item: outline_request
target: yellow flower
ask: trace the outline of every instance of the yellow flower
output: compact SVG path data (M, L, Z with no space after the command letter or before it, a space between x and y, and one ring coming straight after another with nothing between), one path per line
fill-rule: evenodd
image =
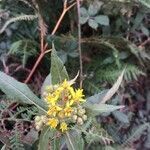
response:
M59 97L58 95L51 94L47 94L49 95L45 97L45 99L47 102L48 103L52 105L55 105Z
M46 123L52 127L50 128L56 128L59 124L59 130L61 130L63 132L67 130L68 129L67 125L64 121L69 119L70 120L74 114L74 112L73 114L75 108L77 109L79 103L85 101L83 93L83 89L79 89L75 90L72 86L73 85L75 80L68 81L65 79L61 84L53 85L48 86L46 89L44 98L47 103L49 107L48 111L47 112L48 122Z
M54 130L57 126L59 122L58 119L53 118L49 119L49 120L47 124L51 126L51 128L54 128Z
M64 109L64 114L66 117L70 117L73 111L73 108L69 106L66 106Z
M67 130L68 128L66 123L64 122L62 122L60 126L60 130L63 132Z
M75 92L72 96L73 101L76 102L84 102L86 100L82 98L84 97L83 93L83 89L79 89L75 91Z
M55 117L58 112L62 110L62 108L58 106L54 105L56 106L51 106L48 111L47 114L49 115L53 115Z

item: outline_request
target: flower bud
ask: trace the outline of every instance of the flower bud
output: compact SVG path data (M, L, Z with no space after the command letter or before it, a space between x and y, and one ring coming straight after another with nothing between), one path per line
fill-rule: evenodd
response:
M79 109L78 111L78 115L82 117L85 113L85 109Z
M55 91L58 87L58 85L54 85L53 88Z
M48 96L48 93L44 91L42 95L44 98Z
M62 120L65 116L63 112L59 112L58 115Z
M41 119L41 117L40 116L36 116L35 118L35 122L39 122Z
M87 115L83 115L82 118L85 122L87 119Z
M35 126L36 130L40 130L42 128L43 124L42 120L40 120L40 121L35 123Z
M48 119L47 117L43 115L42 117L41 115L41 120L43 123L47 123Z
M37 125L35 127L36 130L40 131L41 130L41 126Z
M45 91L49 93L50 91L50 93L53 92L54 89L52 85L48 86L46 86Z
M77 115L73 115L72 120L73 118L73 120L75 123L77 119Z
M78 117L77 120L77 124L79 125L83 125L83 119L80 117Z
M77 112L77 108L74 108L74 114L77 114L78 110Z

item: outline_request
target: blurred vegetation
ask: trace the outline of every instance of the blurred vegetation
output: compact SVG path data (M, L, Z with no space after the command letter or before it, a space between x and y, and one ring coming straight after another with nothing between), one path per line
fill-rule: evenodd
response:
M117 94L114 101L110 101L111 104L121 103L127 106L124 112L116 111L110 114L103 114L97 117L98 120L109 134L115 143L109 142L101 142L98 139L87 148L95 150L100 149L111 150L116 149L121 150L120 146L138 150L146 150L150 149L150 116L150 78L149 80L150 71L150 4L149 0L86 0L81 2L80 14L81 32L82 37L81 41L84 79L83 84L84 89L87 96L95 94L108 87L114 83L121 72L125 67L124 81L120 90ZM78 43L78 23L76 6L68 11L55 35L50 35L60 16L63 8L63 0L11 0L0 0L0 69L10 75L22 82L26 79L34 64L36 59L40 53L40 30L45 30L45 40L50 49L53 41L58 54L64 63L71 77L74 77L78 71L80 66L79 62ZM0 132L4 132L6 136L10 138L12 149L22 149L22 142L26 149L32 149L27 144L31 142L31 144L35 142L37 134L33 129L32 120L36 113L36 109L32 106L23 106L19 104L10 103L10 100L1 93L0 108L1 123ZM50 54L48 53L43 59L34 74L29 84L36 94L40 94L39 90L44 80L50 69ZM28 119L23 122L12 121L6 118L12 118L12 114L24 119ZM36 137L32 137L30 142L26 137L27 134L30 138L29 131ZM98 131L105 135L106 133L102 129ZM44 20L44 26L40 25L41 20ZM22 135L24 138L17 138ZM72 1L68 0L69 5ZM26 139L25 143L22 139Z

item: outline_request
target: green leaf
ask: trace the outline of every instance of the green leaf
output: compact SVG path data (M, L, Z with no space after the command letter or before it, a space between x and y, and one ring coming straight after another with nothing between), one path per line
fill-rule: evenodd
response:
M46 106L44 102L45 101L40 100L28 87L26 84L19 82L13 78L9 76L2 72L0 72L0 88L6 95L12 97L10 98L14 98L17 101L22 102L28 104L33 104L39 108L41 110L45 112L46 110Z
M12 44L8 53L11 54L15 54L19 56L20 57L21 57L23 67L25 67L27 61L29 57L34 55L38 52L36 50L37 44L34 40L22 39L24 40L19 40L13 43Z
M114 111L113 113L112 111L112 114L116 119L122 123L127 124L129 124L129 120L127 115L122 112L118 111Z
M147 28L143 25L141 25L141 29L143 33L147 36L149 36L150 32L148 28Z
M143 19L144 19L145 15L144 13L138 12L137 13L137 14L135 18L133 23L134 23L131 29L132 32L133 30L133 32L138 28L139 28L141 24Z
M62 139L63 141L62 137L58 137L60 138L54 138L50 143L51 147L49 148L52 150L61 150L62 149L61 146L63 147L65 145L62 145Z
M94 16L94 20L101 25L108 26L109 24L109 20L108 16L104 15L99 15L95 17Z
M110 99L111 99L114 94L116 93L120 86L123 79L123 74L124 76L125 69L124 69L121 74L118 78L117 80L112 87L106 94L103 98L101 102L99 103L105 103Z
M51 74L49 74L45 79L42 85L41 90L41 95L43 95L43 93L45 90L46 86L48 86L52 84L51 78Z
M83 7L81 7L80 10L80 19L79 20L80 24L84 24L88 21L89 17L87 10Z
M38 150L48 150L50 146L49 147L50 139L51 138L53 138L55 131L56 130L50 130L50 127L46 127L42 130L39 140Z
M56 84L60 83L66 79L68 80L69 79L68 74L64 65L59 57L57 56L56 51L54 47L54 45L53 45L51 57L51 72L52 80L52 84Z
M117 106L105 104L84 104L84 106L87 110L88 113L93 116L94 114L94 116L98 115L102 113L105 113L108 112L106 113L114 111L118 109L124 108L124 106Z
M80 17L79 21L82 26L84 24L88 21L88 17Z
M140 2L145 6L149 8L150 8L150 0L139 0L139 2Z
M101 93L95 94L94 95L87 98L85 103L89 103L93 104L96 103L100 103L101 101L108 91L109 90L102 90L104 91L99 92Z
M6 150L7 146L6 144L2 146L1 150Z
M115 149L111 146L105 146L105 150L117 150Z
M68 149L69 150L83 150L84 148L84 142L82 136L81 138L81 134L78 134L80 133L73 131L75 132L66 132L65 136L66 142Z
M91 19L88 20L88 25L92 28L96 30L98 28L98 24L95 20Z
M96 15L100 9L103 3L103 2L95 0L94 2L93 0L93 3L89 5L88 12L89 15L92 16Z

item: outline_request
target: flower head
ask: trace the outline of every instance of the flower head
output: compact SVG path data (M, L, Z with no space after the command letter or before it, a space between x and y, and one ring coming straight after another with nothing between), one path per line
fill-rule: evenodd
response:
M64 109L64 113L66 117L70 117L73 111L73 108L69 106L70 107L65 107Z
M47 114L50 115L54 116L55 117L58 112L62 110L62 108L56 105L54 106L50 106L48 111Z
M57 126L59 122L58 119L53 118L49 119L49 120L47 124L51 126L51 128L54 128L54 130Z
M49 107L47 113L49 119L47 124L51 126L51 128L55 128L59 125L62 132L66 131L68 126L67 123L69 124L69 123L73 121L72 118L74 110L74 109L78 107L79 103L86 101L84 100L83 89L80 89L74 90L73 86L72 88L73 81L71 82L64 80L64 82L60 84L56 85L52 85L48 87L47 87L45 96L44 98L47 103ZM62 123L59 123L60 122Z
M74 94L72 99L76 102L84 102L86 100L82 98L84 97L83 93L83 89L79 89L75 91L75 94Z
M67 124L64 122L63 121L60 125L60 130L63 132L67 130L68 130Z

